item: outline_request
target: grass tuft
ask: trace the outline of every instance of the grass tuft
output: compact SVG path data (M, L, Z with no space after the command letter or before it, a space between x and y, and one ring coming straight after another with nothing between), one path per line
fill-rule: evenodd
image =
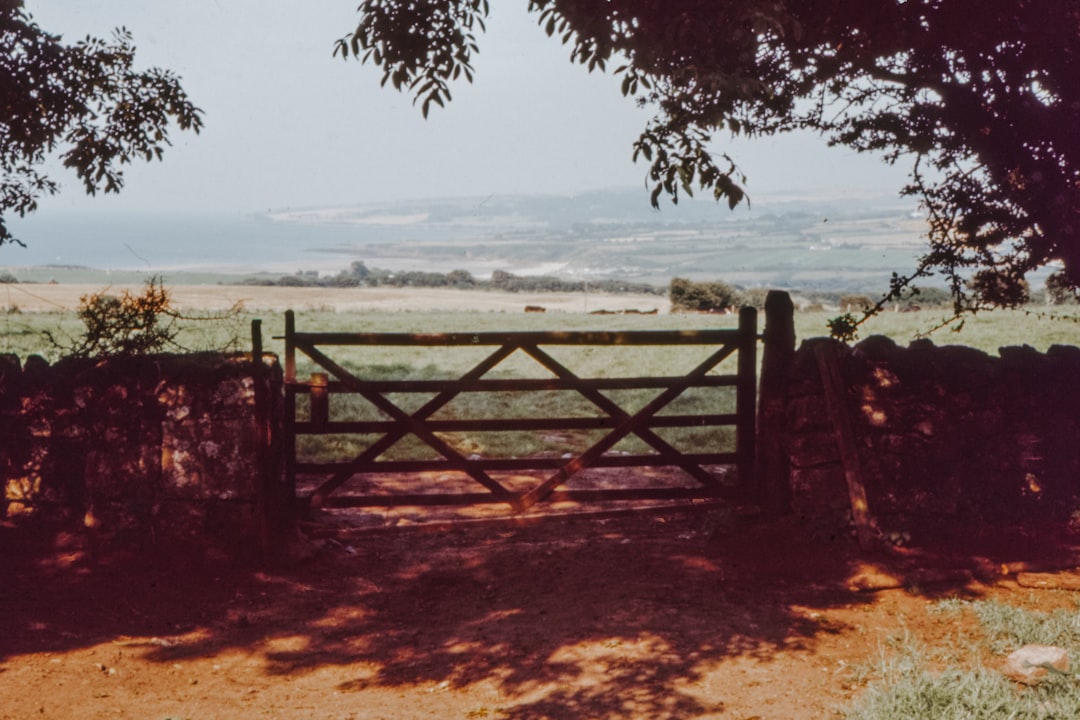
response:
M1000 718L1026 720L1080 717L1080 677L1073 675L1054 676L1035 687L1018 686L999 672L979 665L980 647L962 647L963 640L957 636L953 647L925 648L905 633L885 645L877 662L851 667L853 681L858 684L869 683L863 695L841 715L849 720L897 720L913 718L933 718L937 720L996 720ZM1035 611L1022 609L996 601L968 601L955 598L939 601L930 610L953 617L970 611L979 620L983 647L996 654L1003 654L1026 644L1048 644L1066 648L1074 657L1080 646L1080 613L1076 610Z
M1052 645L1068 648L1080 648L1080 611L1060 609L1049 612L1024 610L997 601L971 602L971 608L988 636L992 652L1001 655L1026 644Z

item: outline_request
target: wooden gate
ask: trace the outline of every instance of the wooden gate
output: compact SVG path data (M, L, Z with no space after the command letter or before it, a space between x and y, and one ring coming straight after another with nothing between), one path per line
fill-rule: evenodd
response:
M416 506L504 503L519 513L542 501L665 500L679 498L729 498L754 496L757 317L754 308L741 309L738 329L655 331L495 332L438 334L298 332L292 310L285 314L285 428L287 481L300 503L317 508ZM458 377L446 379L367 377L362 364L352 370L329 354L345 347L362 348L397 347L417 353L435 348L484 348L482 359ZM590 346L595 353L614 353L616 348L666 347L685 354L695 345L705 358L678 376L581 377L551 353L559 346ZM567 391L593 412L591 416L551 417L447 417L441 411L458 398L478 393L522 396ZM583 448L556 456L490 457L464 449L449 438L507 432L528 433L594 433ZM574 488L570 482L588 469L676 467L691 486ZM670 428L734 430L734 448L679 449L660 434ZM723 391L734 396L734 406L697 414L679 414L665 409L690 389L699 394ZM375 438L346 457L310 459L300 446L343 436ZM545 378L506 377L492 371L520 352L545 371ZM407 437L416 438L433 458L389 457L388 450ZM421 478L418 487L383 489L378 482L399 473ZM360 401L378 416L357 418L342 410L345 397ZM634 409L613 398L621 391L645 393L649 398ZM445 479L449 473L464 479L468 489L443 490L446 483L422 478ZM297 353L307 357L313 371L308 379L297 379ZM629 437L648 452L612 451ZM344 492L355 477L363 479L361 491ZM727 359L736 371L724 373L719 367Z

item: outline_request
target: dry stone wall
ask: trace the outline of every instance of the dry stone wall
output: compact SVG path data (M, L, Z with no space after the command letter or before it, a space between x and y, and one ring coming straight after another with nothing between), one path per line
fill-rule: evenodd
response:
M279 443L281 373L275 357L265 356L257 367L248 354L197 354L102 360L63 360L51 366L34 356L21 365L15 356L0 357L0 480L3 484L5 513L8 517L71 520L112 533L127 533L133 542L158 542L167 537L228 546L242 556L247 545L256 553L266 541L276 506L282 506Z
M902 348L886 337L872 337L850 348L836 343L846 392L842 401L854 428L861 470L871 509L884 529L901 528L913 519L947 521L951 516L998 522L1069 514L1080 507L1080 348L1056 345L1043 354L1027 346L1002 348L997 356L961 346L937 346L925 339ZM804 342L789 365L786 445L789 458L793 510L822 532L839 533L850 504L833 422L826 401L814 347L832 340L816 339Z

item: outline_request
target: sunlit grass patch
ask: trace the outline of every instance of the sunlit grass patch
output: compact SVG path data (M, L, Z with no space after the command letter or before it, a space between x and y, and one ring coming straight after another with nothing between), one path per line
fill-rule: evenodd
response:
M1074 718L1080 716L1080 686L1075 679L1051 680L1035 688L1018 688L997 671L983 668L968 670L950 669L940 672L895 667L887 668L879 681L869 688L854 708L843 714L849 720L910 720L919 719L948 720L1000 720L1004 718L1019 720L1049 720L1053 718Z
M1039 611L1019 608L997 601L960 601L957 612L969 611L976 617L985 635L991 651L995 654L1004 654L1026 644L1053 645L1068 648L1080 648L1080 608Z
M920 644L905 634L883 649L877 661L852 668L852 677L856 684L868 684L859 699L842 713L849 720L895 720L914 718L933 718L937 720L996 720L1003 717L1024 720L1080 717L1080 677L1072 674L1054 674L1037 686L1029 687L1014 683L997 670L982 663L983 650L997 658L1026 644L1047 644L1065 648L1073 658L1080 649L1080 610L1061 609L1048 612L1023 609L996 601L973 601L950 599L933 604L930 610L950 617L971 613L978 622L979 634L973 641L958 635L951 637L948 643L930 647Z

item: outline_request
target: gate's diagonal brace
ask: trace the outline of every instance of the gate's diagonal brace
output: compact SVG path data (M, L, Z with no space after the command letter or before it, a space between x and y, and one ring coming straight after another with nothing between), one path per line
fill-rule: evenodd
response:
M410 432L410 428L399 423L398 427L388 432L364 451L323 485L320 490L326 489L324 494L329 494L365 464L372 461L399 440ZM478 379L500 363L517 349L517 345L504 345L490 355L463 376L461 380L468 381ZM460 394L460 390L447 390L438 394L411 414L418 421L426 420L432 415ZM351 379L348 384L355 389L364 382L347 373Z
M453 399L460 391L448 391L440 393L411 415L387 399L380 393L370 390L365 383L313 346L307 344L298 347L314 361L337 376L341 382L400 424L399 429L390 432L362 453L351 465L357 466L379 455L410 431L447 459L452 468L460 470L466 473L516 510L521 510L519 498L447 444L425 426L423 421ZM516 350L516 346L507 344L501 347L461 378L467 380L479 378L502 361ZM312 496L312 505L318 507L326 497L352 476L356 470L348 469L338 473L318 488Z
M659 459L679 467L710 489L718 489L716 478L695 463L686 461L683 454L649 428L644 426L634 428L633 433L657 450ZM600 391L588 388L577 388L578 392L596 405L614 419L625 420L629 415L626 411ZM580 379L551 356L535 346L523 349L538 361L562 379L575 380ZM721 362L735 350L734 346L726 344L722 350L728 349L709 369Z
M638 430L640 425L658 412L706 374L734 351L734 347L726 345L706 359L685 376L681 377L651 401L632 415L625 417L604 437L560 468L542 483L520 498L520 510L525 510L546 497L557 487L586 467L630 433ZM540 352L535 346L522 345L522 349L531 354L533 350Z
M648 427L642 426L633 428L632 432L656 450L661 460L681 468L710 490L719 490L716 478L697 464L685 460L683 454ZM599 391L585 387L578 387L578 392L614 419L621 421L628 418L629 414L616 403ZM548 354L535 345L531 345L521 348L538 362L562 379L573 381L581 379ZM730 350L708 369L723 361L734 349L732 345ZM721 350L729 348L726 344Z

